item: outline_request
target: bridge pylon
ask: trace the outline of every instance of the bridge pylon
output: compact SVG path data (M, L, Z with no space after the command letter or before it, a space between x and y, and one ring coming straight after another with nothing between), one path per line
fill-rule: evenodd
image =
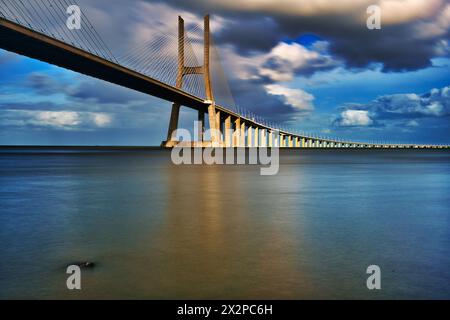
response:
M184 21L182 17L178 15L178 64L176 82L176 88L182 89L183 85L183 77L192 74L202 74L204 79L206 101L208 105L208 111L211 133L211 141L213 145L220 146L220 137L217 136L216 131L217 123L216 119L219 115L216 113L212 88L210 73L210 40L209 15L204 16L204 58L203 65L199 66L185 66L185 36ZM162 142L162 145L166 147L172 147L178 144L178 142L174 133L178 127L179 115L181 104L173 102L172 107L167 136L167 140ZM203 146L203 136L205 124L205 110L198 110L198 118L199 126L198 135L199 139L198 146Z

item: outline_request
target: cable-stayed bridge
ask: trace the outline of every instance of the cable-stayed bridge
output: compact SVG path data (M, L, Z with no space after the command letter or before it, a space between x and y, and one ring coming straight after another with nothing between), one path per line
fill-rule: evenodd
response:
M167 138L162 144L169 148L177 145L230 147L245 147L358 148L449 148L450 146L432 145L361 142L321 137L286 129L263 119L243 108L235 105L209 29L209 16L205 17L203 27L194 24L186 29L183 18L178 17L178 31L172 34L164 33L153 39L145 41L123 55L116 55L110 50L83 11L80 11L81 29L72 29L68 27L68 9L75 2L71 0L0 0L0 48L52 64L116 84L172 102L172 107ZM179 113L181 105L198 111L198 132L196 141L177 141L176 131L178 127Z

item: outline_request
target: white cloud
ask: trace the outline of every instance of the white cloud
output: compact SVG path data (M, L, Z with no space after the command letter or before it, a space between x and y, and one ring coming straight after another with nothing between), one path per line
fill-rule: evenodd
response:
M341 118L338 123L342 126L368 126L372 124L373 124L373 120L370 118L369 113L367 110L346 110L341 113Z
M45 111L39 110L35 111L27 110L3 110L2 123L5 124L19 126L30 125L34 126L65 130L91 130L97 128L101 128L108 127L112 122L112 117L108 114L104 113L88 112L62 111Z
M406 125L406 126L413 127L418 127L419 125L419 123L415 120L411 120L407 122Z
M432 89L428 94L422 95L418 95L413 93L405 94L398 94L382 96L373 101L369 106L373 112L382 112L396 114L421 114L427 116L442 116L450 113L450 86L439 89Z
M334 63L331 58L316 51L308 49L297 43L293 43L289 44L284 42L279 42L269 53L265 55L263 63L259 65L258 72L262 77L267 77L273 81L289 81L293 79L296 73L304 72L305 73L311 72L311 70L318 70L331 67L336 64ZM322 41L321 45L321 49L323 49L325 44Z
M221 46L221 55L225 60L225 65L231 69L231 74L242 80L253 80L263 78L267 78L271 81L276 82L286 82L291 80L298 74L309 74L319 70L329 69L338 65L338 61L334 61L326 52L328 45L328 41L316 41L317 45L311 50L297 43L290 43L280 42L267 53L263 54L255 54L247 56L238 55L231 46Z
M104 113L94 113L90 115L92 116L93 122L99 127L104 127L109 125L112 121L111 116Z
M70 127L79 125L81 121L78 113L71 111L40 111L35 114L35 120L40 124L45 126L64 127Z
M295 109L301 111L309 111L314 109L313 102L314 96L300 89L295 89L286 87L276 84L272 84L264 86L268 94L282 96L283 100L284 100L285 104L290 105Z
M443 107L441 103L437 102L434 102L430 104L425 106L422 111L422 113L431 115L436 116L437 116L441 115L444 108Z
M374 100L364 105L360 104L349 105L345 106L346 110L342 111L338 118L334 119L334 124L342 126L368 126L375 123L384 125L388 122L396 123L402 126L415 127L419 125L416 119L427 118L441 118L446 119L450 113L450 86L440 88L436 88L425 94L419 95L414 93L400 94L396 94L381 96Z

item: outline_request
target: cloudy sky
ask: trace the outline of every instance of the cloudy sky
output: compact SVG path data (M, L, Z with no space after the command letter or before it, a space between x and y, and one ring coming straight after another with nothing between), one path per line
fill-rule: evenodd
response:
M77 1L115 56L123 56L159 34L176 34L177 15L182 15L189 28L202 20L204 14L211 13L211 27L215 43L235 104L264 118L288 128L324 136L348 138L359 140L450 144L450 2L443 0L316 0L249 0L241 1L219 0L125 1L115 0ZM0 50L0 144L157 145L165 138L170 110L170 103L143 94L18 55ZM376 4L381 10L381 29L369 30L366 25L368 6ZM191 127L195 115L191 110L182 110L180 126Z

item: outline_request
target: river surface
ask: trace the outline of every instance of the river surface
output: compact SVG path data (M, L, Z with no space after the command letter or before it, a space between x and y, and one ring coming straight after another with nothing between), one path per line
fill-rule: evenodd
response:
M79 148L61 150L47 149L0 149L0 299L63 299L164 299L237 298L338 299L382 299L427 298L450 299L450 152L442 150L282 150L280 154L281 165L277 175L261 177L258 165L172 165L168 150L96 150ZM66 266L77 261L93 261L96 267L81 270L81 291L66 289ZM381 270L381 290L368 290L366 285L368 265L378 265Z

